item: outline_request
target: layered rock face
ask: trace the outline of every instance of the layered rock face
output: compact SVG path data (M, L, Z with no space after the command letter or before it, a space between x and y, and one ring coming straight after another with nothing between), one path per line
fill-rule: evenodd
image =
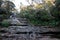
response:
M17 18L17 20L14 21L14 18L10 19L6 21L10 21L12 25L7 28L0 28L0 40L60 40L60 39L57 39L60 38L59 34L60 35L60 31L59 28L52 28L52 27L42 26L40 27L40 26L32 26L27 21L26 18ZM17 24L19 24L18 26ZM17 20L19 20L17 21ZM19 21L19 22L18 22Z

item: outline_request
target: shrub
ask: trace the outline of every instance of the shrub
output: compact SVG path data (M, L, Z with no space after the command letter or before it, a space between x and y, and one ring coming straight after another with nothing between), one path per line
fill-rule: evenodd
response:
M30 9L24 10L22 11L21 9L21 12L22 16L26 17L31 24L36 25L47 26L56 27L54 26L59 26L60 22L60 11L58 11L58 9L53 7L50 11L49 9L50 12L46 11L48 10L41 9L43 10L39 10L35 9L37 10L33 9L35 10L32 9L28 10Z
M11 24L6 20L4 22L3 20L1 24L2 26L3 27L7 27Z

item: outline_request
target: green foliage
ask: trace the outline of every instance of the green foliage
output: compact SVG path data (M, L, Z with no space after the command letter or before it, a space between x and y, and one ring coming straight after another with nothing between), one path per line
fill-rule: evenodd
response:
M60 4L60 0L55 0L56 7L57 6L59 6Z
M60 18L60 1L58 0L55 1L55 5L52 9L51 12L52 16L54 16L56 20L60 20L59 16Z
M11 12L8 13L7 10L6 10L2 8L0 8L0 18L2 22L4 19L8 19L10 16Z
M4 22L3 20L1 24L2 26L3 27L7 27L11 24L6 20Z
M59 18L60 17L60 13L56 8L54 9L53 9L51 14L56 18Z
M2 20L9 19L10 16L15 7L15 4L14 3L10 1L6 1L0 0L0 23L1 25L0 26L7 27L8 27L10 23L8 21L4 21ZM3 5L1 7L1 4L5 4Z
M57 0L55 6L53 6L53 5L49 7L49 6L48 4L49 9L48 10L42 9L39 10L37 9L30 8L30 7L25 10L21 10L21 12L22 16L26 17L29 21L31 23L34 25L47 26L55 27L56 26L60 26L59 23L60 25L60 10L58 8L60 7L57 7L57 3L58 5ZM49 15L48 11L49 11L51 15Z

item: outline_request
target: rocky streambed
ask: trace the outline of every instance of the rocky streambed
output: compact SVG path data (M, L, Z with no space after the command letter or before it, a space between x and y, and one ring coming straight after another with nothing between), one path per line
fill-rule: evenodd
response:
M60 32L59 28L57 29L58 28L53 28L41 27L37 27L25 26L10 26L7 28L0 28L0 40L60 40Z
M11 24L8 28L0 28L0 40L60 40L60 28L55 28L44 26L32 26L27 22L26 18L14 18L16 19L12 18L8 20L7 21L11 22L12 26ZM17 25L15 24L19 24L19 26Z

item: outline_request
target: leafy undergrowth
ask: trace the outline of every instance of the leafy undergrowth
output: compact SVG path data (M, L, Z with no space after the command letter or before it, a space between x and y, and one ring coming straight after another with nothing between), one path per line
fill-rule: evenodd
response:
M10 21L9 23L6 19L5 21L2 21L1 24L2 27L9 27L10 23Z

